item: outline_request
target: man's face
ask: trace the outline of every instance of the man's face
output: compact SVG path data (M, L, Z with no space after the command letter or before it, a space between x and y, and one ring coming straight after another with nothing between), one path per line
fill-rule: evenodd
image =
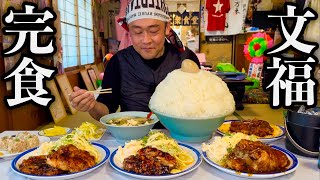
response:
M134 48L144 59L149 60L151 59L160 57L164 53L164 49L165 35L169 35L169 28L164 27L170 23L164 23L163 21L152 19L140 19L134 21L129 24L129 31L133 45Z

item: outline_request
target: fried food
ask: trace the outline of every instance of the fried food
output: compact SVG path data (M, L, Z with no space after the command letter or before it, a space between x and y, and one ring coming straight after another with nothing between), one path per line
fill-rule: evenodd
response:
M137 155L132 155L124 159L123 166L125 170L133 172L140 174L149 175L154 175L169 174L171 170L177 167L177 162L175 158L168 153L159 150L155 148L150 147L146 147L139 150Z
M19 170L24 173L29 174L35 175L50 176L64 174L68 173L66 172L61 170L53 167L49 165L46 163L47 159L48 158L44 155L40 156L32 156L27 159L23 160L23 161L19 166Z
M239 132L250 135L255 135L260 137L264 137L270 135L272 135L274 130L267 121L254 119L253 120L239 121L235 121L231 122L230 128L229 131L232 132Z
M148 158L155 158L160 161L161 164L165 166L167 166L171 169L175 167L177 164L177 162L175 158L168 153L162 151L155 148L150 147L147 147L140 149L138 152L139 155L144 155Z
M63 146L62 146L56 151L48 155L47 160L47 164L62 170L71 172L71 173L85 170L95 165L96 164L94 156L90 155L89 152L82 150L78 149L78 148L71 144Z
M225 165L228 168L236 170L236 171L252 173L272 173L285 171L288 164L289 164L289 160L285 154L280 151L276 150L261 142L257 141L253 141L242 139L236 146L232 151L232 152L228 154L226 158Z

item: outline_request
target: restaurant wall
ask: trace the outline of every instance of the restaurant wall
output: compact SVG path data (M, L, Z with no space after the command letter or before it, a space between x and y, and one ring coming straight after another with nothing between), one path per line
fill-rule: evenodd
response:
M9 128L9 114L7 112L7 108L3 102L4 101L0 101L0 113L1 117L0 122L0 132L1 132ZM6 88L5 83L4 81L0 81L0 98L3 99L6 94ZM0 77L2 77L4 73L4 67L3 58L0 52ZM0 51L2 51L2 45L0 45Z
M244 64L246 64L241 62L244 61L244 56L238 56L243 52L236 52L236 49L232 49L235 47L240 45L242 44L236 44L235 39L238 37L233 37L233 41L226 43L217 43L211 44L207 42L204 33L200 33L200 52L206 54L206 58L207 62L206 64L213 66L214 69L216 65L216 64L221 62L224 63ZM280 10L282 9L285 2L285 0L272 0L273 4L273 9L276 10ZM205 0L201 0L201 4L205 7ZM242 69L242 67L238 67L238 71ZM242 66L246 69L247 69L247 66ZM251 3L254 0L250 0ZM236 61L242 61L238 63ZM240 35L236 35L234 36L238 36Z
M228 43L210 44L209 44L205 41L205 37L202 32L201 34L200 47L200 51L201 53L205 53L206 57L206 65L210 65L214 70L218 63L232 63L232 42Z
M217 43L211 44L206 41L206 37L204 34L204 32L201 32L200 35L200 53L204 53L206 56L206 64L212 66L213 69L215 69L216 65L221 62L227 63L225 62L231 63L232 61L232 42L224 43ZM205 8L205 0L201 0L201 6L204 6Z

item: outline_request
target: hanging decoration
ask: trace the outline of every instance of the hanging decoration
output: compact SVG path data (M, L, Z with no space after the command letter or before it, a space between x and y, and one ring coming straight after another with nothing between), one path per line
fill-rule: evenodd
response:
M268 34L264 33L266 32L260 33L261 32L253 34L251 37L250 36L247 40L244 46L244 53L246 58L252 63L263 63L267 58L264 54L265 51L273 46L273 40Z
M259 32L254 34L250 37L247 40L244 46L244 53L247 60L251 62L249 66L248 72L248 76L256 79L261 80L263 67L263 63L267 58L264 54L265 51L273 46L273 40L269 35L264 32L263 33Z

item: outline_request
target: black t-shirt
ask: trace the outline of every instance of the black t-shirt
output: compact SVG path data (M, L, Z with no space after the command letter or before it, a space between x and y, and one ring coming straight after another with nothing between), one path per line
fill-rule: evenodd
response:
M104 75L104 78L102 86L104 88L112 88L112 93L99 95L97 99L97 101L102 103L106 105L108 108L110 113L116 112L119 106L120 102L121 95L120 90L120 85L121 79L119 69L119 61L122 59L118 59L117 55L115 54L110 60L107 65ZM167 43L165 43L165 51L164 53L161 57L150 60L146 60L144 59L140 56L144 63L154 71L158 69L158 68L165 59L168 53L169 48ZM194 60L196 60L196 62L199 62L198 59L194 53L190 53L190 54L187 58ZM200 67L200 64L197 65Z
M154 70L154 71L158 69L158 68L164 60L168 52L168 48L165 48L164 54L158 58L157 58L150 60L146 60L144 59L140 56L144 63L153 70Z

